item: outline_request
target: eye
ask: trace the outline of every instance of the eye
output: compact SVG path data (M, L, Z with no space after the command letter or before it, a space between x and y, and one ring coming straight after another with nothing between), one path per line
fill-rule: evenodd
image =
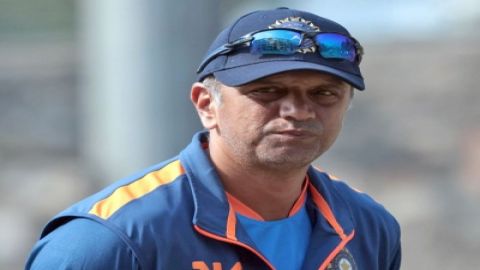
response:
M316 89L311 92L312 95L316 96L327 97L334 96L337 94L333 91L328 89Z
M319 95L320 94L326 96L332 96L335 94L331 91L326 90L324 91L320 91Z
M255 99L257 99L263 101L268 101L275 100L280 98L287 93L286 92L286 91L280 88L271 86L267 86L269 87L261 87L250 90L247 94L249 96Z
M272 94L280 92L278 91L280 90L274 87L264 87L266 88L261 88L255 89L251 92L253 93L260 94Z
M325 88L317 88L319 89L315 89L310 92L310 95L312 99L313 100L319 104L327 105L336 103L340 98L340 96L338 92L333 89Z

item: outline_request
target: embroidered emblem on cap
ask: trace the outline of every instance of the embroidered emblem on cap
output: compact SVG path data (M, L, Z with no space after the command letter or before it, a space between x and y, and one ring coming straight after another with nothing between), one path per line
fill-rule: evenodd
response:
M358 270L352 255L351 254L348 250L348 249L345 248L339 252L336 256L330 263L327 268L327 270Z
M320 32L320 28L312 23L312 22L300 17L288 17L284 19L276 20L273 24L269 26L269 29L281 28L285 28L299 31L308 32ZM305 38L302 42L301 47L296 52L303 53L313 53L317 50L314 41L309 38Z

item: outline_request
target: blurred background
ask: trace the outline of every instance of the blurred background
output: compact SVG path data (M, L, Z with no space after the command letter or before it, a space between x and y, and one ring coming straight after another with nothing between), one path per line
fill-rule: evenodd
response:
M333 149L317 161L318 165L371 195L387 207L401 222L404 256L402 269L477 269L480 264L480 60L480 2L476 0L416 1L412 0L394 1L371 0L359 1L333 0L255 1L187 0L182 1L124 0L83 1L51 0L24 1L0 0L0 243L0 269L22 269L27 255L45 223L59 211L117 179L176 154L189 142L193 133L201 128L188 99L190 86L195 79L195 70L207 47L218 31L244 13L257 9L285 6L307 10L340 22L362 43L366 51L362 67L367 85L367 91L357 93L342 134Z

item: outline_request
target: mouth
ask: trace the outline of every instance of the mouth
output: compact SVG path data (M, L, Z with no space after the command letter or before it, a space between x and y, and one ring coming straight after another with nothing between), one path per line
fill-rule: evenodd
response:
M315 137L316 135L317 134L313 132L308 130L302 129L288 129L286 130L282 130L273 132L273 134L289 137L296 138L304 138Z

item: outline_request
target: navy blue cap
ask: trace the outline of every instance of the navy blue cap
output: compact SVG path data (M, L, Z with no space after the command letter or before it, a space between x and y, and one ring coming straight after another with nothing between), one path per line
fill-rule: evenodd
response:
M292 55L267 55L251 54L247 48L243 48L216 57L205 66L198 74L197 81L201 81L209 75L213 75L222 83L229 86L239 86L261 78L283 72L297 70L312 70L327 73L338 77L360 90L365 89L364 81L359 68L358 62L342 61L322 58L318 53L296 53ZM244 15L231 25L222 31L213 42L206 53L205 58L218 48L239 38L249 33L274 27L290 28L293 24L296 28L301 27L307 28L312 27L319 28L321 32L334 32L350 36L349 32L342 26L335 22L308 12L285 8L280 8L272 10L261 10Z

